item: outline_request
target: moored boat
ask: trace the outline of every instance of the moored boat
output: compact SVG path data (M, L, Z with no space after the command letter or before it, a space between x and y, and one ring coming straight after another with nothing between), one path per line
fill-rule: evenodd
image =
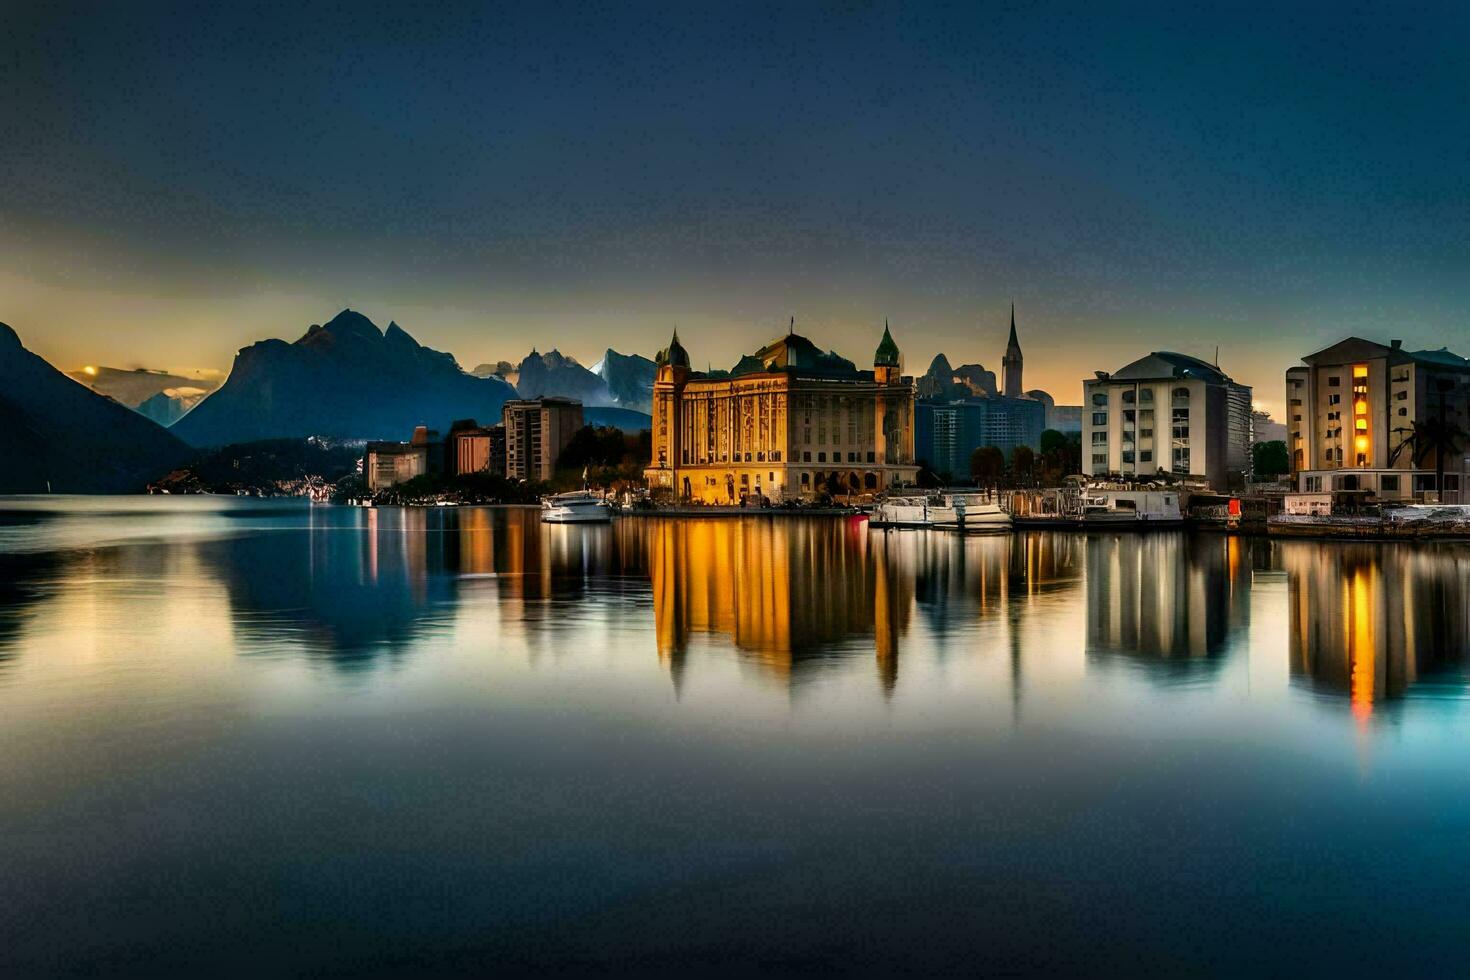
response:
M576 491L542 497L542 521L546 523L568 524L573 523L609 523L612 518L612 509L599 495L586 491Z
M1011 519L991 494L983 492L934 492L927 494L889 497L878 504L869 518L869 529L929 529L962 531L968 533L1008 531L1011 526Z
M1084 493L1082 499L1082 523L1084 527L1103 526L1121 526L1128 527L1181 526L1185 521L1179 505L1179 494L1172 491L1148 491L1092 490Z

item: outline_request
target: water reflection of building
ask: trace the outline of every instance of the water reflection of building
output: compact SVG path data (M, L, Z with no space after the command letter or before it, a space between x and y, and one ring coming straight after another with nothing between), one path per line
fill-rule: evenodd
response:
M898 637L906 627L912 598L910 577L892 573L881 547L871 548L863 525L849 522L767 519L652 521L641 523L652 585L659 656L679 675L691 633L724 634L774 675L789 682L801 668L831 655L832 647L855 637L874 635L880 673L889 685L897 676Z
M1289 542L1282 546L1290 600L1290 660L1293 677L1320 689L1348 695L1356 713L1366 717L1377 702L1404 695L1411 686L1441 674L1461 682L1470 658L1470 555L1457 548L1321 542Z
M1118 654L1154 660L1198 661L1214 657L1249 626L1251 565L1247 542L1237 536L1123 532L1112 534L1090 534L1086 539L1087 646L1089 654Z

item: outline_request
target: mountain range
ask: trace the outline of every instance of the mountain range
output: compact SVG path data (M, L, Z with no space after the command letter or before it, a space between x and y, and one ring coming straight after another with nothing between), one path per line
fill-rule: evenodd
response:
M76 382L24 347L14 330L0 323L0 450L7 463L0 471L0 493L60 492L93 493L141 491L151 479L184 461L190 449L167 430L120 403Z
M383 331L360 313L345 309L325 325L313 325L294 344L271 338L240 350L225 384L172 426L171 431L193 446L213 446L275 438L314 436L344 439L403 439L419 423L443 430L455 419L499 420L503 402L515 396L515 389L498 377L478 378L462 371L452 355L425 348L394 322Z
M625 355L608 347L601 359L590 368L584 367L574 358L555 349L543 355L534 349L517 364L502 360L494 364L480 364L472 373L481 378L496 376L515 386L520 397L560 396L580 399L586 407L615 407L646 414L650 411L656 366L651 359L638 355Z
M533 350L513 371L506 362L465 373L452 355L422 346L393 321L382 331L363 314L345 309L325 325L313 325L298 341L265 340L239 351L226 383L173 423L170 430L191 445L205 447L270 439L313 436L338 439L403 439L419 424L446 432L452 421L469 418L490 424L500 419L503 402L509 399L557 395L583 400L585 422L633 431L649 427L647 413L626 404L613 394L606 380L556 350L544 355ZM647 364L647 390L652 393L652 361L619 357L613 377L621 392L639 392L642 362Z

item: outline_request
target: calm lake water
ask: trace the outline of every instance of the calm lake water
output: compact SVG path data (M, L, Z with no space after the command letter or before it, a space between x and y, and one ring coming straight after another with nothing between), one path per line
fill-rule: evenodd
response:
M1200 534L1031 533L985 538L872 532L851 519L625 520L611 527L546 527L527 509L360 510L226 499L48 499L0 501L0 973L416 973L534 969L725 973L821 970L1112 973L1461 973L1470 950L1470 546L1281 542Z

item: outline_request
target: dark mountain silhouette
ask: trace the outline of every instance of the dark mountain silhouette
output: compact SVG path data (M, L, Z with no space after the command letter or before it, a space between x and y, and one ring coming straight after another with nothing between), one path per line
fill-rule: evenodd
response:
M500 378L477 378L462 371L452 355L423 347L394 322L384 332L360 313L346 309L324 326L314 325L294 344L272 338L239 351L226 383L176 423L170 430L194 446L215 446L268 439L317 436L345 439L405 439L419 423L446 432L453 419L499 420L503 401L515 397L514 389Z
M646 413L651 409L652 393L657 366L651 359L638 355L624 355L608 347L603 357L590 371L602 378L612 398L618 406Z
M995 374L978 364L967 364L952 368L944 353L935 356L927 372L917 379L917 395L924 398L947 399L977 396L994 396L998 394Z
M995 372L985 369L981 364L963 364L954 369L954 376L957 382L965 384L970 388L972 394L994 396L999 394Z
M610 348L590 370L575 359L554 349L545 355L534 349L516 365L504 360L477 366L472 373L479 378L498 377L512 384L521 398L552 396L572 398L582 401L586 408L620 408L646 415L650 409L655 367L653 360L637 355L624 355Z
M0 323L0 450L7 462L0 470L0 493L46 492L48 483L54 492L96 493L142 491L149 481L183 462L190 450L164 428L128 408L75 382L24 347L13 329Z
M521 361L516 373L515 388L521 398L533 398L545 396L557 396L578 399L586 406L611 405L614 400L604 380L576 361L554 349L547 354L540 354L534 349Z

